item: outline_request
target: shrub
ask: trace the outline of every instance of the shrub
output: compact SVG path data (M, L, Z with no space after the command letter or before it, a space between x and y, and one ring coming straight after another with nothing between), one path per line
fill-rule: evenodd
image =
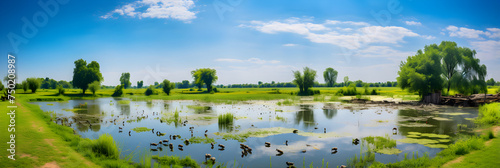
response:
M479 111L479 116L476 120L476 122L483 124L492 125L498 124L498 123L500 120L500 103L489 103L491 104L487 104L480 106Z
M154 92L154 87L152 86L150 86L146 89L145 94L147 96L149 96L153 94Z
M347 87L344 87L338 91L337 91L336 95L341 96L339 95L352 96L357 95L356 85L355 84L351 84Z
M92 140L92 151L97 154L108 158L115 159L119 159L119 151L117 147L116 143L111 135L107 134L102 134L98 139Z
M100 89L101 88L100 83L99 81L95 81L93 82L88 85L88 89L92 92L93 95L95 95L96 91Z
M57 88L59 96L60 95L61 95L65 93L65 88L64 90L63 86L59 85Z
M171 90L175 88L175 84L170 82L170 81L165 79L162 83L163 85L163 91L168 95L170 94Z
M115 88L114 93L113 92L112 96L115 97L123 95L123 86L121 85L117 85Z
M371 95L378 95L377 91L374 89L373 89L371 93Z

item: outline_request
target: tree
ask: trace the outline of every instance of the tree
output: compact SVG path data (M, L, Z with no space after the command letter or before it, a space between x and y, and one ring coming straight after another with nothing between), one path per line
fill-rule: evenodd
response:
M33 93L35 93L38 88L40 87L41 83L41 81L36 78L27 78L26 80L28 87L32 92Z
M184 80L183 79L182 84L180 88L189 88L189 81L188 80Z
M154 92L154 86L151 85L146 89L145 94L147 96L149 96L153 94Z
M306 67L303 69L303 73L302 75L300 71L293 71L294 76L295 78L293 82L299 87L299 92L303 94L309 94L309 88L313 86L314 84L315 79L316 75L316 71L309 68L310 67Z
M494 86L496 82L492 77L491 80L490 78L487 82L486 81L487 85L492 86Z
M1 81L0 84L0 91L2 91L5 87Z
M123 95L123 86L121 85L117 85L115 88L114 93L112 95L113 97L117 97Z
M143 86L143 81L141 80L142 81L137 81L137 88L142 88Z
M344 86L348 86L349 78L350 77L346 76L344 78Z
M448 41L444 41L438 46L435 44L430 45L430 47L436 48L440 50L442 57L443 74L446 79L447 87L448 94L451 87L451 80L456 73L458 72L458 68L462 61L462 57L458 47L456 43L454 42Z
M71 88L72 86L69 82L62 80L61 80L57 82L57 85L59 85L63 87L64 88Z
M337 79L338 72L332 68L327 68L324 72L323 76L325 81L327 85L327 87L332 87L334 86Z
M126 72L128 73L122 73L120 79L121 84L125 89L129 88L131 84L130 79L130 73Z
M91 83L91 85L90 83L88 87L90 91L91 91L94 96L95 94L95 92L101 88L100 83L99 81L95 81Z
M460 65L460 70L457 70L457 74L451 80L452 88L457 91L464 94L483 93L487 93L487 87L485 79L487 73L485 64L481 65L479 59L475 57L476 51L465 47L460 49L460 53L462 53L462 61Z
M65 90L65 88L63 86L59 85L57 87L58 93L59 95L64 94Z
M203 83L206 85L208 92L211 92L212 90L212 85L216 80L217 82L218 78L216 74L216 70L215 69L205 68L201 68L203 69L198 69L191 72L192 75L195 80L195 83L198 87L200 90Z
M170 82L170 81L165 79L162 83L163 85L163 91L168 95L171 93L169 92L175 88L175 84Z
M26 80L24 81L22 81L22 85L21 85L24 92L25 94L27 90L28 90L29 86L29 85Z
M78 59L80 60L75 61L75 68L74 68L72 84L75 87L82 89L82 94L85 94L85 92L88 88L88 84L89 84L95 81L99 81L99 82L103 80L102 75L100 71L100 67L98 63L96 61L92 61L88 66L86 61L82 59Z
M441 57L439 53L439 50L432 46L425 46L424 51L418 50L416 55L408 57L405 63L403 60L400 65L400 70L398 73L399 77L397 77L398 86L403 89L407 89L411 92L418 92L421 97L430 93L442 90L443 83L443 79L441 77L442 72L441 61Z

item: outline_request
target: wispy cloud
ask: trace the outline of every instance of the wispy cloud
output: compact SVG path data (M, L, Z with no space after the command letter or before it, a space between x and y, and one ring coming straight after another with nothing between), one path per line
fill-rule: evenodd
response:
M196 18L196 12L190 11L195 5L193 0L140 0L125 5L114 10L100 17L104 19L112 18L116 15L123 16L128 16L134 18L149 18L170 19L174 19L183 21L187 23Z
M262 64L268 64L266 63L275 64L280 63L280 61L276 60L264 60L257 58L250 58L246 60L239 59L225 58L220 58L215 60L215 61L219 62L223 62L240 63L245 63Z
M413 21L412 21L405 21L406 25L419 26L423 25L419 22Z
M289 43L291 44L284 44L282 45L286 47L290 47L299 46L297 44L293 44Z
M470 43L473 49L477 50L477 56L481 59L489 60L494 59L500 59L500 41L490 40L486 40L488 41L474 41Z
M349 49L360 49L364 44L377 43L384 43L395 44L399 42L404 42L403 37L417 37L421 35L415 33L410 30L403 27L391 26L371 26L367 23L363 22L346 21L326 20L323 24L313 23L307 19L307 21L296 19L291 20L293 21L288 20L280 21L270 21L266 22L262 21L252 21L247 24L240 25L240 27L249 27L261 32L270 34L283 33L292 33L302 35L307 39L315 43L324 43L338 46ZM328 26L335 26L333 29ZM344 31L341 34L338 30Z

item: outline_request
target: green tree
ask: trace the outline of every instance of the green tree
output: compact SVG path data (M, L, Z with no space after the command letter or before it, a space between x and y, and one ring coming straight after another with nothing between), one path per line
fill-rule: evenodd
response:
M293 81L299 88L300 93L305 94L309 94L309 88L311 88L314 84L314 83L316 76L316 71L309 68L310 67L306 67L303 69L303 73L302 75L300 71L293 71L295 79Z
M334 86L337 79L338 72L332 68L328 68L324 71L323 76L325 81L327 85L327 87L332 87Z
M123 95L123 86L121 85L117 85L115 88L114 93L111 95L114 97L118 97Z
M486 81L487 85L492 86L494 86L496 82L492 77L491 80L490 78L487 82Z
M59 85L63 87L64 88L71 88L72 86L69 82L62 80L61 80L57 82L57 85Z
M5 87L1 81L0 84L0 91L2 91Z
M153 94L154 92L154 86L151 85L146 89L145 94L147 96L149 96Z
M92 61L88 66L86 61L82 59L78 59L80 60L75 61L75 68L74 68L72 84L75 87L82 89L82 94L85 94L85 92L88 88L88 84L89 84L95 81L101 81L103 80L102 75L100 71L100 67L98 63L96 61Z
M35 78L27 78L26 80L28 87L32 92L33 93L35 93L38 88L40 88L41 82L39 79Z
M57 86L58 94L61 95L65 93L65 88L63 86L59 85Z
M137 88L142 88L143 86L143 81L141 80L142 81L137 81Z
M439 51L436 47L430 46L425 46L424 51L419 50L415 56L409 56L406 61L407 62L402 61L400 65L400 70L398 73L399 77L397 77L398 86L403 89L407 89L411 92L418 92L421 97L428 94L433 92L442 90L443 83L443 79L441 77L442 72L441 61L441 57Z
M349 78L350 77L346 76L344 78L344 86L348 86Z
M21 82L23 83L21 85L24 92L25 94L27 90L28 90L29 86L29 85L26 80Z
M171 90L173 90L175 88L175 84L170 82L170 81L165 79L162 83L163 85L163 91L168 95L170 94Z
M182 83L182 88L189 88L189 81L187 80L183 80Z
M440 50L442 56L442 60L443 74L446 79L447 89L448 94L452 84L451 80L456 73L458 73L458 70L459 66L462 62L462 57L459 48L455 42L448 41L444 41L438 46L434 44L430 45L430 47L436 48Z
M460 52L462 56L462 61L460 65L460 70L457 70L457 75L454 76L451 81L453 89L459 92L464 94L483 93L487 93L487 87L485 79L487 73L486 66L481 64L479 59L475 57L477 51L465 48L460 48Z
M198 87L200 90L203 83L206 85L208 92L211 92L212 90L212 84L218 80L218 78L216 74L216 70L215 69L205 68L201 68L203 69L198 69L191 72L192 75L195 80L195 83Z
M100 89L101 87L100 83L99 81L95 81L91 83L91 85L90 83L88 87L90 91L91 91L94 96L96 92L96 91Z
M130 77L130 73L126 72L128 73L122 73L120 79L121 85L126 89L130 87L131 86Z

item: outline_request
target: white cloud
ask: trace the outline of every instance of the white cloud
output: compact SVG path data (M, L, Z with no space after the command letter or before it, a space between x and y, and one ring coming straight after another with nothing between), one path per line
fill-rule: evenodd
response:
M458 28L458 27L450 25L446 28L449 32L449 36L452 37L470 38L475 39L481 39L483 38L479 35L483 35L490 36L491 34L491 33L479 30L471 29L463 27Z
M470 43L473 49L475 49L477 52L477 57L483 60L499 59L500 57L500 41L488 40L486 41L478 41L472 42Z
M293 47L298 45L296 44L283 44L283 46L288 47Z
M302 35L311 42L331 44L334 45L349 49L358 49L362 47L362 45L372 43L386 43L395 44L399 42L404 42L403 37L418 37L419 35L403 27L389 26L385 27L379 26L371 26L367 23L363 22L327 20L323 24L317 24L295 18L282 21L271 21L267 22L259 21L251 21L248 26L243 24L239 27L248 27L264 33L272 34L284 32ZM330 25L336 25L333 29L329 28ZM345 31L341 33L337 32L338 30Z
M358 56L363 57L388 57L405 58L407 57L415 54L415 52L404 52L392 49L391 47L385 46L371 46L361 50L357 53Z
M261 64L265 64L269 63L272 64L276 64L280 62L281 61L275 60L264 60L257 58L250 58L246 60L239 59L225 58L220 58L215 60L215 61L219 62L223 62L240 63L248 63Z
M490 37L488 38L500 38L500 29L498 28L487 28L487 30L492 34L488 36Z
M406 21L404 22L408 25L419 26L423 25L419 22L413 21Z
M183 21L188 23L192 20L196 18L195 12L189 10L195 6L193 0L140 0L125 5L112 11L100 17L104 19L112 18L116 14L123 16L125 15L134 18L136 17L141 18L151 18L170 19L174 19Z
M431 40L437 38L435 36L427 35L422 35L420 36L426 39Z

